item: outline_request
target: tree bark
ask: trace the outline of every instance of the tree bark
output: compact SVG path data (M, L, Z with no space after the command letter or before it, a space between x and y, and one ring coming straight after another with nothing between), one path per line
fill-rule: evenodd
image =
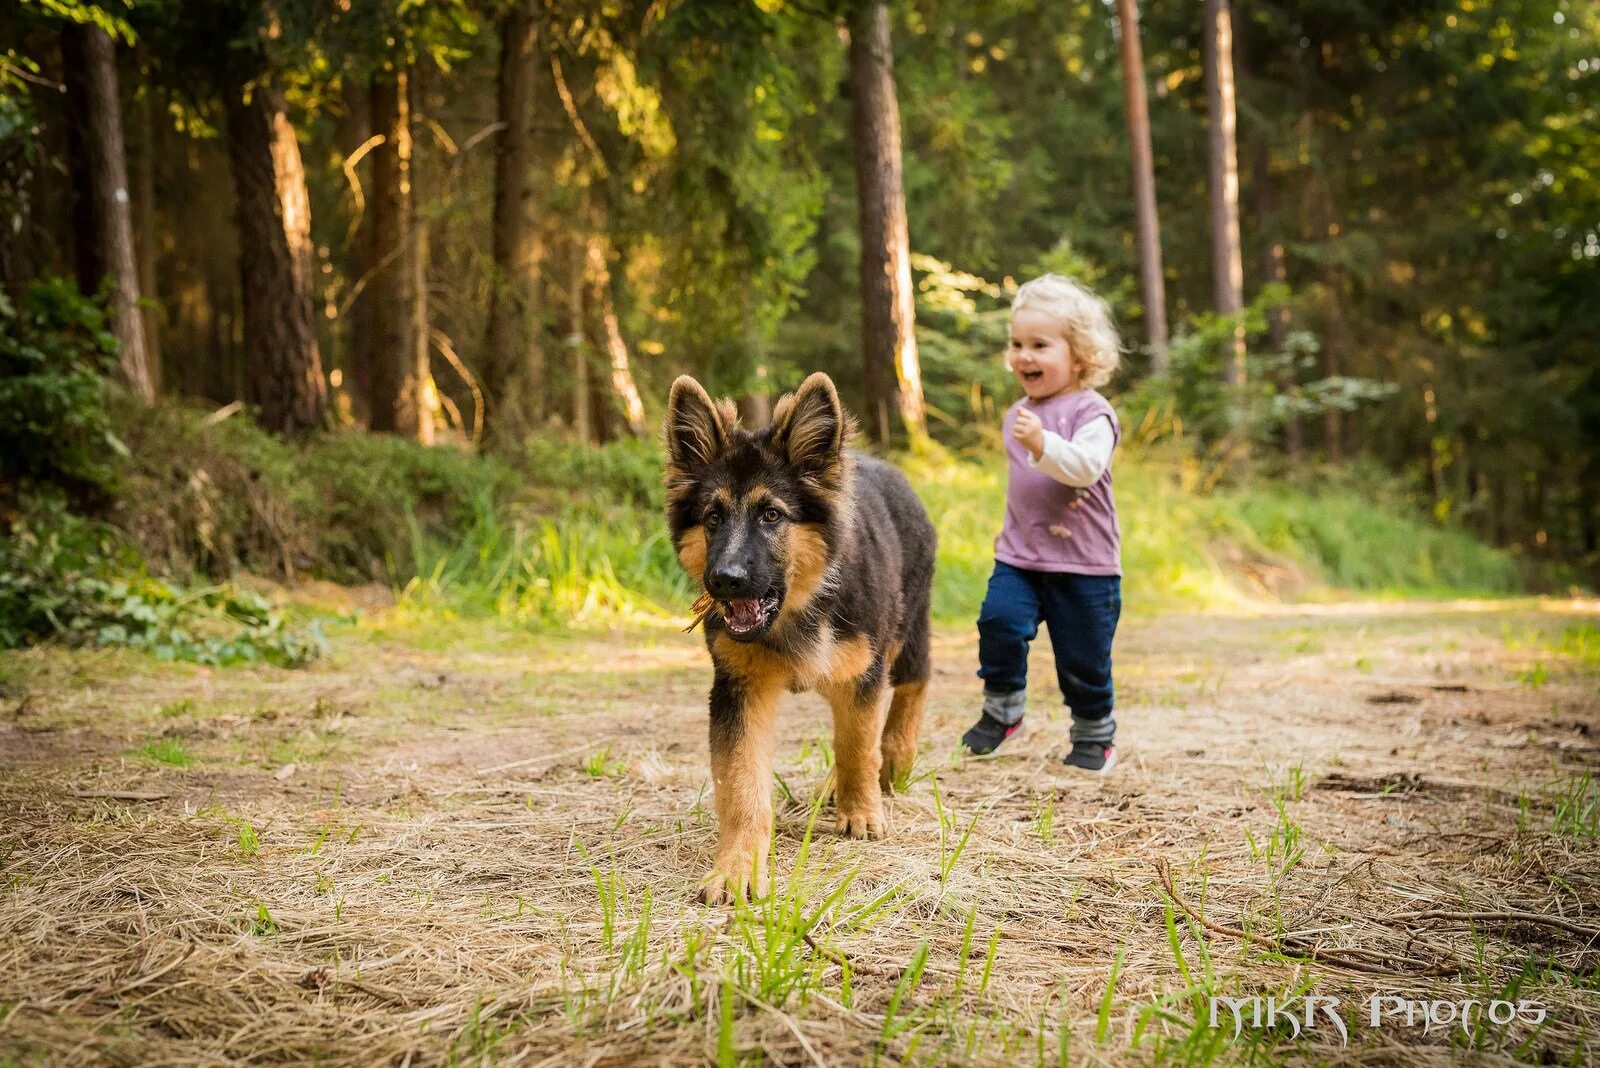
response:
M347 75L341 81L342 114L335 127L335 138L350 190L349 223L341 253L345 286L361 288L335 325L336 348L332 362L342 371L340 382L350 405L349 415L364 420L370 410L371 369L369 273L372 265L371 252L370 189L361 181L358 169L347 162L361 150L371 136L371 111L366 84Z
M412 224L412 143L408 70L374 77L369 92L372 131L385 139L372 151L371 238L372 265L366 294L369 304L368 361L372 375L370 429L418 439L422 430L420 399L421 384L417 378L417 340L413 335L415 269Z
M62 30L66 76L80 104L84 191L93 207L88 219L94 252L87 263L80 257L80 284L85 280L82 272L100 270L111 277L115 286L111 309L113 330L119 345L119 378L128 391L145 402L154 400L154 385L139 302L141 294L135 253L114 43L98 26L73 24ZM98 276L93 278L93 291L101 282Z
M570 243L566 297L568 324L566 343L572 363L573 393L573 427L578 440L586 445L594 439L594 425L590 378L589 355L584 326L585 316L584 285L585 250L581 239L574 234Z
M411 238L406 247L405 257L408 262L410 299L408 330L411 347L410 373L415 386L415 437L423 445L434 445L436 416L440 407L437 388L431 373L430 345L431 341L429 293L427 278L431 245L429 223L420 215L418 186L419 168L414 157L412 163L411 217L409 226Z
M152 385L156 392L161 392L163 377L161 342L162 309L156 298L157 220L155 189L155 164L157 128L153 113L152 91L148 86L139 97L135 110L139 147L135 172L135 196L137 231L136 250L141 293L144 303L142 310Z
M1233 387L1242 387L1245 381L1245 337L1241 313L1243 308L1243 278L1238 211L1239 185L1236 142L1236 108L1233 69L1233 34L1228 0L1206 0L1204 46L1210 141L1210 198L1215 305L1219 314L1236 317L1237 323L1224 369L1224 382Z
M294 433L324 424L326 393L314 321L309 201L299 149L281 91L262 80L251 86L233 84L226 91L225 104L230 160L236 194L245 339L246 399L259 407L263 425L277 433Z
M537 66L536 27L531 5L523 0L502 17L498 107L499 120L503 125L496 142L492 239L493 272L488 319L483 387L486 397L485 425L492 439L510 440L529 422L537 422L542 413L521 411L517 399L541 395L519 387L526 381L543 379L542 350L534 326L536 311L536 243L528 215L531 197L532 127Z
M1133 168L1142 287L1148 341L1151 349L1151 371L1156 374L1166 373L1168 363L1168 338L1159 222L1155 189L1147 96L1136 0L1116 0L1121 30L1121 51Z
M630 434L637 439L645 439L649 434L641 398L632 373L630 355L622 335L611 291L611 274L608 264L607 241L597 233L589 237L587 255L593 304L609 361L611 386Z
M98 214L98 204L93 191L90 138L92 124L87 75L89 65L84 27L68 26L61 31L60 38L67 118L65 125L68 173L73 217L73 264L79 290L86 296L96 295L107 272L100 239L104 225Z
M852 19L849 54L853 120L854 159L857 181L861 243L860 279L867 410L881 443L887 444L889 410L895 408L916 449L927 439L926 418L914 324L914 305L909 260L909 243L904 196L899 115L895 91L889 16L885 0L863 0Z

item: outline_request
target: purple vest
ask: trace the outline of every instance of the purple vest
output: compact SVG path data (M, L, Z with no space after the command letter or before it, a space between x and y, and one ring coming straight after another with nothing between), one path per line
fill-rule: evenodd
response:
M1120 426L1110 403L1096 391L1085 389L1063 394L1037 402L1024 398L1008 410L1002 427L1009 462L1005 520L995 546L995 559L1025 570L1103 575L1121 575L1120 532L1113 495L1110 465L1092 486L1079 489L1059 482L1029 464L1028 451L1011 435L1018 411L1024 404L1038 415L1045 429L1070 440L1078 430L1096 418L1109 417L1115 439L1120 441Z

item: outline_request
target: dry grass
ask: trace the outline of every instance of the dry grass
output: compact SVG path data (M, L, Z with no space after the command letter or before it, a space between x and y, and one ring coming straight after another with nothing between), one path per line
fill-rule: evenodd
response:
M890 805L891 839L868 845L807 833L828 765L822 705L794 698L780 748L775 901L730 913L690 903L714 842L704 743L705 658L697 639L660 631L546 638L467 624L338 635L334 660L307 672L163 666L128 654L43 651L0 656L0 1063L394 1063L1084 1063L1586 1061L1600 1033L1600 866L1596 865L1600 709L1591 604L1468 610L1406 606L1132 622L1119 640L1123 766L1104 782L1072 778L1056 763L1066 726L1052 706L1047 649L1037 652L1032 734L1006 756L961 762L951 752L977 701L972 636L942 633L919 779ZM1326 1022L1300 1036L1207 1027L1208 996L1304 994L1340 997L1353 1034L1347 1048ZM1373 992L1439 1000L1504 998L1542 1004L1546 1020L1474 1029L1364 1023Z

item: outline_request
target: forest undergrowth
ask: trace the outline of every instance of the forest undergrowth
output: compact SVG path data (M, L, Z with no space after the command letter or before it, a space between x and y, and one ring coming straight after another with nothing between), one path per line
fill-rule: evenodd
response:
M56 493L22 498L0 577L0 630L9 645L50 638L90 644L143 644L180 659L263 658L293 662L316 654L319 639L284 629L283 615L300 616L291 590L306 580L388 588L412 615L492 614L531 625L569 626L680 618L695 597L673 554L662 517L660 453L654 443L627 440L590 448L537 437L516 453L483 455L364 434L331 432L287 443L258 430L243 416L164 405L113 410L112 427L123 448L92 519ZM1290 478L1222 478L1169 441L1125 447L1116 466L1116 487L1125 535L1126 600L1133 612L1226 607L1248 602L1363 597L1505 595L1549 585L1553 579L1459 531L1416 515L1394 485L1375 473L1307 471ZM980 602L1003 504L1004 472L992 459L998 446L899 457L937 521L941 541L933 611L943 620L966 619ZM277 605L245 603L265 592Z

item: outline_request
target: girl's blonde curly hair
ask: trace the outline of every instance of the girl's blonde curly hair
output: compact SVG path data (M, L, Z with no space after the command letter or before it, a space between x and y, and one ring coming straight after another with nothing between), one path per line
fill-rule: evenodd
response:
M1073 280L1057 274L1047 274L1023 284L1014 296L1011 306L1013 314L1022 309L1034 309L1056 317L1069 344L1082 386L1096 388L1110 380L1120 362L1120 342L1109 305L1085 286Z

